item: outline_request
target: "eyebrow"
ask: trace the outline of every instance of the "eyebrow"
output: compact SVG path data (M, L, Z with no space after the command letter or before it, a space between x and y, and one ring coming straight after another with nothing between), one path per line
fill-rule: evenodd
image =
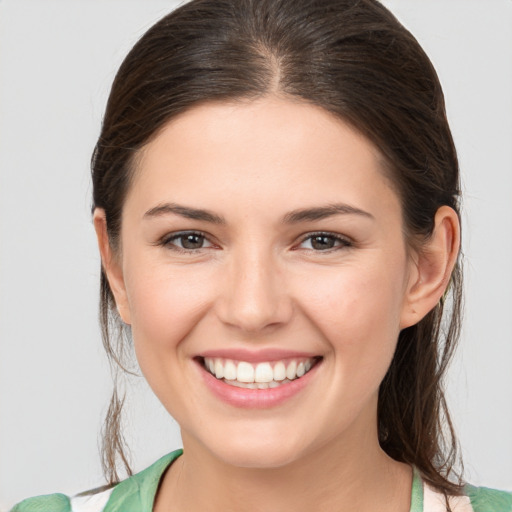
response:
M365 211L347 204L339 203L316 207L294 210L286 214L282 219L282 223L287 224L294 224L303 222L320 220L337 215L344 214L357 215L369 218L374 219L373 215ZM177 215L189 219L198 220L221 225L226 225L226 220L222 217L208 210L189 207L180 205L173 203L164 203L148 210L144 215L144 218L152 218L170 214Z
M342 214L358 215L372 219L374 219L373 215L365 211L347 204L338 203L325 206L294 210L286 214L283 219L283 222L289 224L293 224L306 221L313 221L320 220L337 215Z
M216 224L227 224L224 218L212 212L207 210L194 208L183 206L173 203L166 203L157 206L149 210L144 214L144 218L152 218L170 214L178 215L188 219L199 220Z
M350 205L341 203L326 205L312 208L305 208L298 210L294 210L286 214L282 220L282 224L296 224L300 222L305 222L325 219L337 215L358 215L374 220L374 216L370 213ZM144 215L144 218L151 218L169 214L178 215L187 219L200 220L214 224L226 225L226 219L208 210L204 210L199 208L192 208L188 206L183 206L173 203L164 203L148 210Z

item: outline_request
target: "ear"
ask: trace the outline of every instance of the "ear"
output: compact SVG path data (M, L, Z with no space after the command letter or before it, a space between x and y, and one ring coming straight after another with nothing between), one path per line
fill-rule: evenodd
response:
M413 259L400 325L401 330L417 323L437 305L447 288L450 281L451 274L457 260L460 246L460 225L457 213L451 208L447 206L441 206L436 213L434 230L428 241L419 248L411 258Z
M126 324L130 324L130 312L124 280L122 268L119 255L114 252L109 241L105 211L100 208L95 208L93 216L93 220L102 262L102 268L107 278L115 300L118 312L122 319Z

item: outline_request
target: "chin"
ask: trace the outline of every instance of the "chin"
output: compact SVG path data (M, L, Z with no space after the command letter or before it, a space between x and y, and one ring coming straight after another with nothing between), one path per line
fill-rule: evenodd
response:
M224 441L218 441L212 444L208 447L213 456L228 465L243 468L277 468L285 466L296 461L300 458L304 448L299 447L297 443L288 438L289 436L279 436L275 437L262 434L256 436L249 434L245 434L247 435L226 437Z
M263 469L278 468L286 466L296 461L298 457L296 453L283 452L282 450L275 450L271 449L265 450L250 447L246 447L242 450L229 450L220 454L219 455L225 463L237 467L244 468Z

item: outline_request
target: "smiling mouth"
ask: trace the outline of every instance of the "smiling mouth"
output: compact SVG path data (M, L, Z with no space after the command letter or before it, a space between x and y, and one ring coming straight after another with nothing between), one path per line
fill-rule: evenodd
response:
M200 359L202 366L213 376L229 385L242 388L251 389L262 389L275 388L301 378L313 368L323 358L318 356L307 358L294 358L285 360L253 363L223 358L204 357Z

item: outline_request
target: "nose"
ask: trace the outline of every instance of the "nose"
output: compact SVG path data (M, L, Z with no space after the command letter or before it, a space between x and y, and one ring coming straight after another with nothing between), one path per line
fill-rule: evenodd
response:
M228 264L219 290L217 302L217 315L222 322L243 331L255 333L274 329L287 323L292 316L293 306L291 298L287 292L286 280L284 271L271 255L261 251L244 251L239 254L233 254Z

